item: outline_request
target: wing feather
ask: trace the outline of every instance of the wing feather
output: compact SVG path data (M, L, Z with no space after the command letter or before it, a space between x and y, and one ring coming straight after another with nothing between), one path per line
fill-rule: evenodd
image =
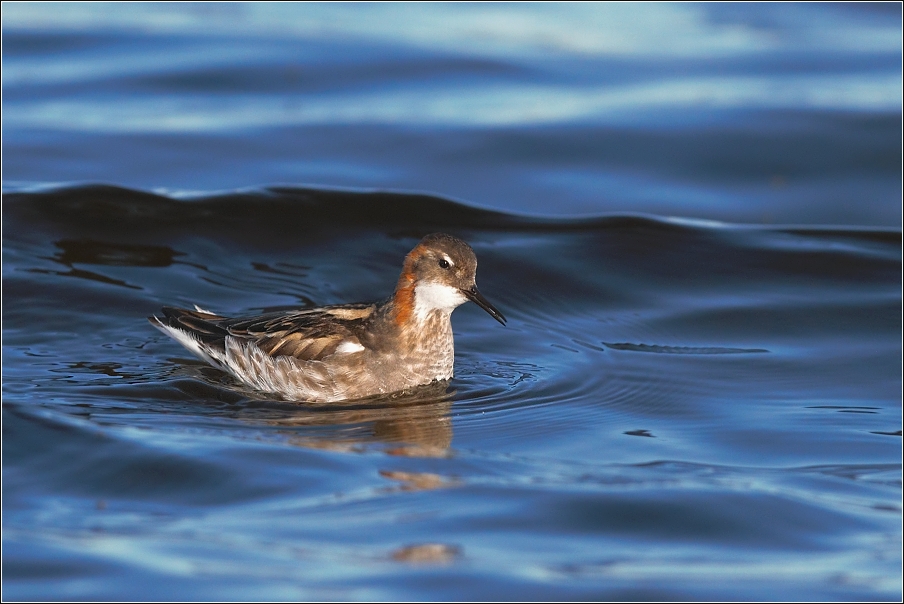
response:
M289 356L301 360L320 360L339 351L343 353L357 352L364 349L361 339L366 321L371 317L376 309L375 305L356 304L305 310L282 311L244 318L226 318L206 311L171 308L164 308L165 323L188 333L208 345L225 350L227 337L253 342L264 353L273 357Z

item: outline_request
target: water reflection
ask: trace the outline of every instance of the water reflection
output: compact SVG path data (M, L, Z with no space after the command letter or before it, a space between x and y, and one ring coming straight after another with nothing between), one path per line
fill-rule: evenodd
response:
M175 262L179 262L174 258L185 255L166 246L125 244L87 240L59 240L54 243L59 250L53 257L45 257L41 259L49 260L67 267L69 271L56 271L39 268L23 269L28 272L78 278L133 289L142 289L141 287L97 272L76 268L74 264L83 264L119 267L149 267L162 268L171 266Z
M167 267L174 263L176 257L185 255L166 246L126 244L91 240L75 240L66 239L55 242L60 251L54 256L53 260L70 267L76 263L110 266L156 267Z
M358 401L344 405L295 405L295 409L280 404L280 416L261 420L267 425L285 429L280 431L289 443L302 447L347 452L361 452L376 444L384 444L388 455L411 457L445 457L449 455L453 434L451 412L454 390L449 390L446 381L427 385L405 394ZM405 483L412 488L435 488L446 481L432 481L422 476L405 476L393 474L385 477Z
M398 562L403 562L413 564L447 564L453 562L462 555L460 546L440 543L427 543L407 546L395 550L391 555L392 559Z

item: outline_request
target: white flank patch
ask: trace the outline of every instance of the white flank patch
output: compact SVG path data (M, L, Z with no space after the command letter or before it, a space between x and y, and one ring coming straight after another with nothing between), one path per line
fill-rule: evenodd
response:
M458 289L454 287L435 282L417 284L415 291L414 313L420 321L424 319L432 312L438 310L449 314L458 306L466 302L467 298Z
M210 311L202 308L196 304L194 304L194 308L199 312L207 314L213 315L215 314Z
M362 344L347 340L339 344L335 351L336 354L346 354L358 352L362 351L365 349Z

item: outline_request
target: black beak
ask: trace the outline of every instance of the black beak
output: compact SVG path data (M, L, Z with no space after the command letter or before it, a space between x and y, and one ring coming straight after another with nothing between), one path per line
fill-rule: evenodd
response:
M462 294L475 303L503 325L506 325L506 319L492 304L487 301L474 285L470 288L466 290L461 290Z

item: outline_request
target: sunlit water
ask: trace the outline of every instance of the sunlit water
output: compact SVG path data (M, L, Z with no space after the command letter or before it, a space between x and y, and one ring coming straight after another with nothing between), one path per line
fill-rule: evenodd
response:
M3 596L7 599L432 599L899 600L901 593L901 190L900 11L815 5L599 5L455 6L385 5L78 5L69 8L11 4L3 7ZM198 305L227 314L375 299L391 294L404 255L422 235L436 230L460 235L476 249L480 291L510 319L504 328L472 304L455 311L456 377L406 396L324 406L291 403L252 393L195 359L144 320L163 305Z

